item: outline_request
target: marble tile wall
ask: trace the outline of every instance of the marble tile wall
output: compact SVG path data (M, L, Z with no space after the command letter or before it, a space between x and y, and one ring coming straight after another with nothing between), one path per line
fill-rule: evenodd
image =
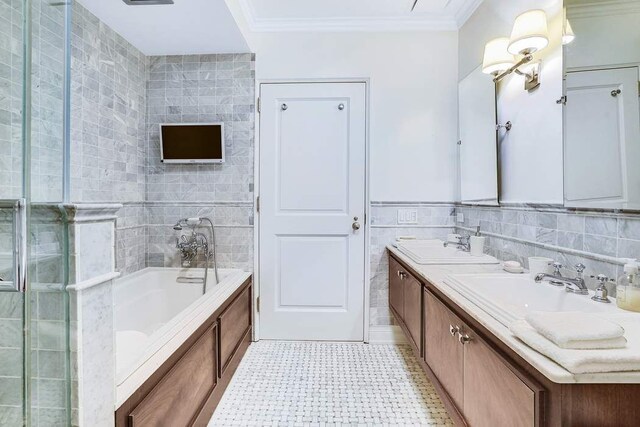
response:
M128 274L150 265L176 266L175 233L171 227L179 218L178 214L195 217L198 211L216 211L215 225L219 228L219 266L249 268L252 264L252 249L253 152L255 73L255 57L250 54L202 55L146 57L80 5L74 3L72 52L72 200L82 202L123 202L116 227L116 263L118 271ZM225 123L226 163L216 165L165 165L160 162L159 124L175 122L219 122ZM159 224L159 211L167 212ZM239 217L227 214L230 209L236 213Z
M72 68L71 169L72 191L71 200L85 203L96 202L139 202L144 200L145 186L146 138L145 134L146 84L148 73L148 58L78 3L74 1L72 25Z
M370 273L370 326L385 326L393 324L393 319L388 307L388 258L385 247L394 241L399 236L415 236L422 239L438 238L445 239L447 234L453 232L455 226L453 215L456 206L445 204L382 202L372 202L371 211ZM399 208L417 209L418 215L418 223L410 225L399 225L397 219L397 212Z
M31 69L31 108L31 183L33 200L40 202L62 201L63 105L64 45L64 4L55 4L42 0L33 0L31 4ZM22 146L23 76L24 66L23 43L23 0L0 0L0 153L0 198L15 198L23 196L23 155Z
M239 268L251 270L253 266L253 166L255 114L255 59L253 54L224 54L218 55L166 56L150 58L150 71L148 84L147 129L148 142L146 207L148 218L147 266L179 266L180 260L174 241L180 234L171 228L179 218L202 216L210 217L216 226L219 266L225 268ZM224 122L226 163L213 165L169 165L160 163L159 124L176 122Z
M24 58L22 49L23 41L23 18L22 1L16 0L0 0L0 145L1 149L0 164L0 198L16 198L22 196L22 115L23 65Z
M65 44L65 13L66 3L57 3L44 0L34 0L31 5L32 48L31 93L31 158L30 162L31 192L32 200L39 202L62 202L63 181L64 125L63 114L64 110Z
M464 214L464 223L459 225L467 229L460 228L461 232L468 232L479 224L488 237L487 244L487 251L502 260L516 260L527 266L528 256L546 256L557 260L570 267L580 262L587 266L587 274L605 274L612 278L617 278L622 272L622 258L640 258L640 215L632 214L598 213L585 211L579 212L562 209L467 207L458 207L456 211ZM595 287L595 281L589 281L589 287Z
M152 203L147 208L149 217L148 236L147 266L154 267L179 267L181 263L180 255L175 246L176 240L180 235L189 233L188 228L181 231L172 230L178 218L199 217L208 217L214 222L216 236L218 265L222 268L235 268L251 271L253 267L253 208L251 203L245 203L231 202L212 205L208 203L184 203L178 204L170 203ZM205 261L202 255L195 266L202 267ZM199 230L208 236L208 231L204 228Z
M72 54L71 183L71 201L86 203L110 203L117 202L126 204L117 223L118 269L124 273L136 271L145 266L146 252L146 225L143 203L145 199L147 143L146 136L146 89L149 59L114 31L78 3L74 1L72 21Z

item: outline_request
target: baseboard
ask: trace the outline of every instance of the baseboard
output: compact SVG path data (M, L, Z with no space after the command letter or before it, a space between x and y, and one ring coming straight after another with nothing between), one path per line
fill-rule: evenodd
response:
M396 325L386 325L382 326L370 326L369 331L369 344L407 344L406 339L400 327Z

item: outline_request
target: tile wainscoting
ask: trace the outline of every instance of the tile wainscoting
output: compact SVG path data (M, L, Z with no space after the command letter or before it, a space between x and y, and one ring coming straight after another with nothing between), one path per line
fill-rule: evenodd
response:
M253 202L163 202L125 203L119 214L116 227L116 269L124 275L132 273L146 267L177 267L181 265L179 252L176 248L176 239L189 230L176 231L172 228L179 219L191 217L208 217L213 221L216 233L217 257L220 268L238 268L247 271L253 271ZM204 260L200 256L196 266L204 266ZM205 228L200 230L207 234Z
M615 279L622 273L623 258L640 258L640 214L581 211L550 207L496 207L458 206L455 212L464 214L464 223L457 228L460 233L473 232L478 224L487 239L487 252L501 260L516 260L528 267L527 258L531 256L545 256L556 260L569 267L581 262L587 266L586 275L604 274ZM595 280L588 279L588 287L595 288L596 284ZM615 286L610 286L611 294L615 295ZM567 269L566 274L573 274Z
M454 221L455 205L448 203L392 202L371 202L371 211L370 267L370 326L387 326L395 324L388 305L388 259L385 247L399 236L405 236L409 235L424 239L434 238L445 239L447 234L453 232L455 226ZM398 209L417 209L417 224L399 225L397 213Z

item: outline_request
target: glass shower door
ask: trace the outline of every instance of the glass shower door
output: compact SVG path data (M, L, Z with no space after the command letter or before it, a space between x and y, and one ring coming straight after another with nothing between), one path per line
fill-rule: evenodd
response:
M66 290L68 261L67 227L59 207L64 201L68 163L64 157L68 155L66 111L68 107L68 3L42 0L0 0L0 426L66 426L71 424L70 392L69 301Z

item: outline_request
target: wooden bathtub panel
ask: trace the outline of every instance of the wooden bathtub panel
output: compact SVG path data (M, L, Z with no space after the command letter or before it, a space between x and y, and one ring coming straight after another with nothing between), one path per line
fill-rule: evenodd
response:
M186 355L194 345L199 342L202 336L215 326L219 329L218 321L223 312L241 295L247 291L251 296L251 285L252 279L250 276L199 328L184 342L176 352L172 355L123 403L119 406L115 413L115 427L130 427L130 415L153 391L173 369ZM171 425L185 425L206 426L204 421L210 418L245 352L251 340L251 326L232 355L224 374L220 376L218 371L218 379L213 391L201 408L200 412L195 419L185 420L181 423L175 423ZM213 353L216 361L220 361L220 346L218 342ZM213 370L219 371L219 364L215 362ZM169 425L162 423L158 425Z
M240 345L244 336L251 326L251 295L250 288L247 288L241 295L237 297L221 315L219 319L220 347L220 376L223 375L236 350Z
M194 420L212 392L217 382L217 363L216 359L217 327L215 323L189 350L162 379L158 384L132 412L129 417L131 427L139 427L169 425L183 425L185 420Z

